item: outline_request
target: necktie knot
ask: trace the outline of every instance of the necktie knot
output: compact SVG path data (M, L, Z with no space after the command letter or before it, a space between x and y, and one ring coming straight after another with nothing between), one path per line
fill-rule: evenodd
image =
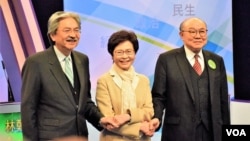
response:
M195 62L193 66L194 69L198 75L201 75L202 71L202 69L198 59L199 57L198 53L197 55L196 53L194 56L195 60Z
M200 55L196 54L194 56L195 60L198 60L199 56Z
M67 56L66 58L65 56L65 61L66 61L70 62L71 60L69 56Z

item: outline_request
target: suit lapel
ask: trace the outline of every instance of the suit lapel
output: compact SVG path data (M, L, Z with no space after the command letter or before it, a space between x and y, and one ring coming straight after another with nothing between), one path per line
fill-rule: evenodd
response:
M51 72L61 87L61 88L65 93L69 99L69 101L74 105L72 106L76 105L73 103L75 103L73 97L72 98L72 93L69 86L67 79L64 74L60 64L53 49L53 47L51 47L47 50L49 51L48 58L49 58L48 61L49 65L50 63L51 68Z
M122 86L122 79L120 77L119 78L117 72L113 70L115 69L110 69L109 74L109 76L110 74L113 82L114 80L114 82L119 88L120 90ZM118 95L117 98L117 107L122 107L122 104L121 106L122 102L122 97L121 93L115 93ZM118 109L121 113L121 108L119 108Z
M85 92L83 91L90 88L84 88L89 85L86 84L82 84L85 83L87 82L87 84L89 80L86 81L86 79L89 79L84 77L86 77L85 74L89 73L85 71L87 70L83 68L88 66L83 66L81 63L81 61L78 56L73 52L75 51L72 51L72 54L74 58L74 60L76 71L78 75L80 85L79 100L79 107L81 107L83 106L80 104L84 103L81 101L87 98L82 97L86 95L85 94L81 94ZM77 109L79 110L81 108Z
M215 77L215 74L216 70L210 68L208 64L208 60L213 60L211 57L211 56L208 52L204 51L203 50L204 54L203 52L204 56L204 62L206 67L207 67L209 82L209 89L211 100L211 101L213 100L213 96L214 92L213 91L215 90L216 86L214 85L215 79L214 81Z
M185 61L183 60L187 60L186 57L185 52L183 47L181 48L180 48L179 52L176 56L177 62L180 68L180 72L181 71L186 84L189 92L194 102L195 98L194 96L192 84L189 72L189 66L188 66L189 64Z

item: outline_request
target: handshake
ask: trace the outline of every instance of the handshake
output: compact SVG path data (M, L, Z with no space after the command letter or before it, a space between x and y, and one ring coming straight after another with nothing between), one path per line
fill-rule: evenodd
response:
M110 131L114 129L118 128L123 125L127 123L131 122L131 118L130 114L122 114L120 115L116 115L112 117L102 117L100 121L100 125L104 128ZM159 119L158 118L154 118L148 121L146 120L141 122L140 131L141 132L147 136L153 136L154 133L157 128L159 127L160 123Z

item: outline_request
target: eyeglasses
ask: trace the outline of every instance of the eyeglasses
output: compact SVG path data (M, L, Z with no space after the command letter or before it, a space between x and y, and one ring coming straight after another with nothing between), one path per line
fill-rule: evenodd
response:
M77 34L81 33L81 30L77 28L78 29L74 29L66 28L61 31L66 34L71 34L73 32L75 34Z
M199 31L195 30L190 30L186 31L182 30L181 32L188 32L192 37L193 35L193 37L197 35L198 32L199 34L199 35L204 37L205 36L207 35L207 31L209 30L197 30Z
M115 55L120 56L121 56L125 53L127 55L133 55L134 54L134 50L130 49L128 50L123 51L125 50L117 50L115 51Z

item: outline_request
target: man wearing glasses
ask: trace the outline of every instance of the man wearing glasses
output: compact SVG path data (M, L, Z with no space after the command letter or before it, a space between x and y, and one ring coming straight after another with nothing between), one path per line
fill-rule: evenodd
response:
M162 141L221 141L222 135L222 124L230 124L230 119L228 97L228 90L225 66L224 63L223 58L211 52L204 50L203 48L207 43L208 36L207 33L207 26L204 21L196 17L192 17L184 20L180 25L180 30L179 34L184 44L181 48L174 49L161 54L158 59L156 64L154 81L152 89L153 102L155 115L151 122L151 130L158 130L162 126Z

